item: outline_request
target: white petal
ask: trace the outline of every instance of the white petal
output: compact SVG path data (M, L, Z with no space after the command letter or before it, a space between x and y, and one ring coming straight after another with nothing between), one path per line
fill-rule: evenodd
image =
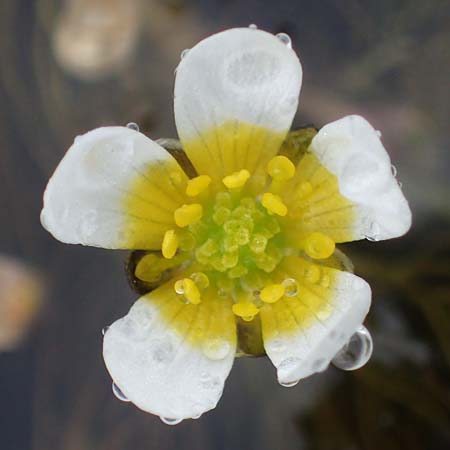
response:
M50 179L44 195L44 207L41 214L41 222L46 229L62 242L83 244L108 248L159 248L164 231L173 224L173 211L183 200L181 193L171 181L171 174L177 174L180 180L187 178L174 159L163 148L137 131L124 127L105 127L96 129L76 138ZM135 187L141 185L146 187L139 192L135 192ZM155 176L151 170L157 171Z
M199 172L217 171L221 174L244 167L252 171L259 162L253 155L260 152L268 157L276 153L291 123L297 108L302 76L301 65L294 51L284 44L275 36L264 31L247 28L235 28L210 36L191 49L181 61L177 69L175 88L175 116L178 132L184 149ZM230 125L225 128L226 136L221 128L225 124ZM252 141L259 142L253 148ZM264 130L269 132L258 137Z
M357 239L367 237L377 241L400 236L406 233L411 225L411 211L395 177L392 172L390 159L380 140L378 133L362 116L353 115L348 116L324 126L313 139L310 148L324 166L337 177L341 194L357 205L357 218L354 231Z
M184 305L178 300L171 299L169 294L165 300L161 299L165 306L151 302L155 291L136 302L125 317L115 322L107 331L104 338L103 354L106 365L115 383L130 401L142 410L158 415L163 418L176 419L196 418L215 407L222 394L224 383L231 369L235 355L236 344L233 318L230 305L222 313L216 309L213 314L203 302L199 306ZM207 317L209 321L204 340L199 344L193 345L188 335L194 333L199 333ZM208 335L208 331L220 328L225 322L233 327L232 334L217 336ZM165 308L172 302L178 302L177 306L169 305L175 311L173 321L167 320L167 314L161 313L161 308ZM178 326L182 325L184 318L190 322L183 332L175 323L178 319ZM192 308L191 312L185 308Z
M277 369L278 379L281 384L290 384L326 369L333 358L362 323L369 310L371 299L371 291L369 285L362 279L352 274L329 269L330 273L334 273L335 282L332 287L332 296L328 303L331 310L328 314L318 311L315 318L306 320L304 324L297 318L287 318L282 313L286 312L288 316L294 316L293 307L295 300L291 299L283 299L277 302L278 314L275 308L267 311L263 311L261 316L262 322L264 344L267 354ZM283 321L288 319L297 324L297 329L286 330ZM300 287L299 299L301 303L301 291ZM284 312L282 302L286 302Z

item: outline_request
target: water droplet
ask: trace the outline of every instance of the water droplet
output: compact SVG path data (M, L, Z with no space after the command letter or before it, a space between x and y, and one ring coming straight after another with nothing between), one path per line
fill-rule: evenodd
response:
M103 336L104 336L109 328L109 326L105 326L102 330L102 332L101 330Z
M116 329L127 338L132 340L136 342L141 342L147 339L148 335L147 330L139 326L139 325L134 319L134 318L128 315L117 321Z
M160 417L160 420L164 423L168 425L173 426L178 424L182 422L183 419L176 419L170 418Z
M154 361L161 364L166 364L170 362L173 358L174 354L174 349L172 343L164 341L158 344L160 345L154 344L154 348L152 352L152 356Z
M292 48L292 42L290 36L285 33L278 33L276 36L279 40L289 48Z
M248 27L248 28L253 29L258 29L257 25L255 24L250 24Z
M93 210L87 211L84 215L80 217L79 228L80 233L83 237L84 240L88 240L95 234L99 227L98 216L97 212Z
M118 399L121 401L126 402L130 402L130 401L125 395L119 387L113 382L112 385L112 389L113 393L116 397Z
M396 177L397 175L397 168L393 165L391 165L391 171L393 176Z
M277 352L281 352L285 350L286 348L285 342L281 339L280 339L277 338L270 341L270 347L271 351Z
M205 341L202 346L202 350L206 357L212 360L221 360L225 358L229 354L231 346L227 340L220 338L213 338Z
M363 325L362 324L352 336L349 341L336 355L333 359L332 362L334 366L340 369L349 371L358 369L365 365L369 360L372 354L373 348L373 343L372 338L368 330Z
M206 289L209 285L209 279L205 273L201 272L194 272L196 273L192 273L190 277L196 284L200 289Z
M296 380L288 382L279 382L280 385L284 387L293 387L297 385L299 383L300 379L298 380Z
M298 293L298 288L299 290L298 284L296 280L292 278L286 278L282 283L285 289L285 296L289 297L293 297L297 295Z
M278 372L279 378L282 373L286 374L291 372L298 368L302 363L302 359L295 357L288 357L279 364L278 368Z
M380 226L375 222L374 222L370 225L369 229L369 233L366 235L366 239L370 241L374 242L379 240L380 228Z
M180 54L180 58L183 59L184 59L190 50L189 48L182 50Z
M180 295L183 295L184 293L184 284L183 282L179 283L177 281L174 286L175 292Z
M216 377L213 377L206 372L205 372L201 375L200 380L200 382L202 389L213 390L221 389L222 385L220 378Z
M135 131L139 131L139 127L136 123L132 122L129 123L125 126L130 129Z

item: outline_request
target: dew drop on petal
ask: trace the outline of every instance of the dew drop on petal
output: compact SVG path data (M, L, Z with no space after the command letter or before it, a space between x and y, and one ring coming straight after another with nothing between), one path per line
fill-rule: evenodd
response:
M289 297L293 297L297 295L298 293L298 284L296 280L292 278L286 278L282 283L285 289L285 296Z
M208 372L203 372L200 377L200 384L201 388L209 391L211 390L215 391L220 389L223 385L218 377L214 377L207 373Z
M272 351L279 352L285 351L286 347L285 343L283 340L279 339L275 339L270 342L270 347Z
M174 288L176 293L180 295L183 295L184 293L184 287L183 283L175 283L175 287Z
M101 333L102 331L102 336L104 336L108 330L109 328L109 326L105 326L102 330Z
M391 172L394 177L398 176L397 175L397 169L392 163L391 168Z
M206 357L212 360L221 360L225 358L229 354L231 346L227 340L219 338L212 338L205 341L202 346L202 350Z
M182 50L180 54L180 59L184 59L190 50L189 48Z
M88 241L97 231L99 227L98 224L98 213L93 210L89 210L85 214L81 216L79 223L79 232L84 240Z
M279 364L277 368L278 374L278 378L279 384L285 387L291 387L298 383L299 379L288 379L291 378L290 374L298 368L304 362L300 358L294 357L288 357ZM290 381L280 381L280 377L282 379L287 379Z
M280 385L284 387L293 387L297 385L299 383L300 379L298 380L296 380L288 382L279 382Z
M130 401L116 384L113 381L112 386L112 390L117 399L124 402L130 402Z
M374 242L379 240L380 228L380 227L376 222L372 222L369 228L368 234L366 235L366 239L370 241Z
M289 48L292 48L292 42L290 36L285 33L278 33L276 36L279 40Z
M373 348L373 342L369 331L365 327L361 325L356 332L352 336L349 341L335 356L332 360L334 366L340 369L349 371L358 369L364 366L369 360L372 354Z
M250 24L248 27L248 28L253 29L257 29L258 28L256 24Z
M139 127L136 123L132 122L129 123L125 126L130 129L135 131L139 131Z
M170 418L160 417L160 420L164 423L171 426L176 425L182 422L183 419L176 419Z

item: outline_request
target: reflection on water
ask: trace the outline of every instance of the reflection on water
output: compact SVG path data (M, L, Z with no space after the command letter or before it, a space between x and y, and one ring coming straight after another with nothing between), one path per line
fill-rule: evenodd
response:
M0 88L1 220L0 251L30 262L44 272L49 285L46 306L32 336L17 352L0 355L0 384L2 392L0 449L53 449L242 449L443 449L449 447L450 271L448 118L450 106L446 75L449 65L448 1L372 2L305 2L284 0L274 3L164 0L142 1L141 10L127 9L134 2L36 1L4 1L0 7ZM322 124L359 110L381 131L414 213L416 223L408 237L375 245L369 242L346 245L344 251L352 258L356 273L369 281L375 294L367 325L374 339L374 356L364 368L352 373L330 369L287 390L277 385L273 368L265 358L241 358L235 365L218 408L196 420L170 427L115 398L101 359L101 328L117 319L136 297L127 286L123 270L126 254L64 246L52 240L40 226L38 218L44 184L74 136L102 124L138 123L150 137L175 137L172 113L173 72L182 51L215 30L252 23L276 33L287 32L302 59L305 79L296 125L308 123ZM87 7L106 13L95 13L96 20L85 20Z

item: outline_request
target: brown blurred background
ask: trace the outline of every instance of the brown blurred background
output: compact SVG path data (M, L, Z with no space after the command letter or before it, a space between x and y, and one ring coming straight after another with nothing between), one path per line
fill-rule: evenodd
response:
M292 450L297 449L337 450L450 449L450 246L449 131L450 5L448 1L388 0L257 1L209 0L1 0L0 5L0 383L0 450L101 450L194 449ZM39 217L45 183L75 136L101 125L122 125L134 121L152 138L176 136L172 108L173 73L182 51L215 31L253 23L273 33L288 32L303 63L304 81L295 127L309 122L319 126L350 113L361 113L381 132L414 213L414 227L405 238L381 243L362 242L345 245L342 249L353 258L357 273L370 281L374 292L373 305L367 324L373 335L375 348L372 360L356 373L345 373L332 368L289 389L278 386L274 369L267 359L237 359L218 408L199 419L171 427L125 403L119 402L111 393L111 382L101 359L102 328L125 313L135 298L124 277L125 253L63 245L52 239L40 226Z

